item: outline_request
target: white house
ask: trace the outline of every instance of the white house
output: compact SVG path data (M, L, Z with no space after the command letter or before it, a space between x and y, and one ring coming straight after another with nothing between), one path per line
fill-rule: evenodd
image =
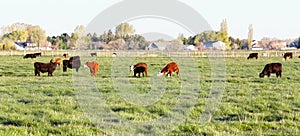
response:
M193 50L191 51L197 50L194 45L185 45L183 48L183 50Z
M204 43L204 47L210 49L225 50L226 50L226 44L224 42L218 41L211 41L213 42L208 42Z

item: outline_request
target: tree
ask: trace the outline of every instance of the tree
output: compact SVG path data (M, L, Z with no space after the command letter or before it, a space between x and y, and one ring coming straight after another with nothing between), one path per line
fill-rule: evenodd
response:
M248 36L248 49L250 50L252 48L253 34L253 28L252 24L251 24L248 29L249 29Z
M116 27L116 31L115 34L117 39L119 38L123 38L127 35L132 36L130 35L134 35L135 31L133 27L133 26L126 22L127 23L122 23Z
M29 36L30 42L35 43L37 44L38 48L39 50L39 48L43 42L47 40L46 33L45 31L38 26L32 26L30 27Z
M14 31L13 31L10 33L6 33L8 34L3 35L3 38L7 38L15 42L19 41L22 42L26 42L28 37L28 31L24 30L20 30L22 29Z
M221 32L225 32L228 33L228 25L226 19L223 19L221 25L221 29L220 30Z

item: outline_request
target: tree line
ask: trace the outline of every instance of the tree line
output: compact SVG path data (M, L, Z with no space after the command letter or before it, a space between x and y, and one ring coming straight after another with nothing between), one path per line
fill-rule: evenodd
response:
M15 23L9 26L2 27L1 29L3 34L0 38L0 50L15 50L16 48L13 44L13 42L27 42L36 44L38 48L48 46L48 43L51 43L53 49L84 49L88 50L95 49L118 50L144 50L150 43L150 41L146 41L145 37L141 35L135 33L135 30L133 26L126 22L118 25L114 28L114 32L111 28L101 34L95 33L91 33L85 34L85 27L82 25L77 26L71 34L65 33L55 36L46 36L46 32L41 27L33 25L21 23ZM177 39L169 42L175 45L173 49L179 50L178 43L182 45L193 45L199 48L204 48L204 44L208 42L217 41L225 42L227 50L250 49L253 47L253 26L249 25L248 39L241 39L228 36L228 25L226 19L221 22L219 31L205 31L199 34L192 36L186 37L182 34L179 35ZM295 47L300 48L300 38L295 40L286 40L287 45L283 45L281 44L278 48L278 43L282 42L282 40L268 38L264 38L258 41L259 46L257 47L262 47L266 49L275 49L282 48L282 46L287 46L291 45Z

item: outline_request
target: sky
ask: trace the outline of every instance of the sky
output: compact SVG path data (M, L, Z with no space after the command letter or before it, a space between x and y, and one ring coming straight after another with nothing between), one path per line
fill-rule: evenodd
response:
M220 24L223 19L227 19L229 36L237 38L244 39L248 38L248 28L251 23L253 25L254 33L254 39L259 40L264 37L284 39L294 39L300 36L299 2L295 0L247 0L249 1L241 0L178 0L198 12L207 22L213 30L220 30ZM89 24L95 17L106 9L122 1L123 0L6 0L1 2L0 15L0 27L10 25L17 22L35 25L38 25L45 30L48 36L55 36L66 32L68 33L72 33L77 25L81 25L88 26ZM151 18L141 18L139 19L134 19L129 21L133 26L138 34L142 34L151 32L162 33L176 38L181 32L186 36L193 35L187 29L175 23L165 19ZM155 6L151 8L155 11ZM166 5L166 11L169 9ZM183 13L186 9L182 9ZM190 21L194 21L192 17Z

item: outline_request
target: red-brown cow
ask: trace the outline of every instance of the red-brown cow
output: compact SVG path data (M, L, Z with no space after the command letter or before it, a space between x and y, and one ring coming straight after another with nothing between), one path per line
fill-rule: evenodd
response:
M287 52L283 54L282 55L284 60L287 60L288 58L292 59L293 57L293 53L291 52Z
M91 74L95 77L96 77L96 73L97 73L99 69L99 65L96 61L90 62L89 61L85 63L84 67L88 67L90 70Z
M56 68L56 64L57 66L56 62L52 63L51 62L49 63L35 62L34 64L35 72L35 76L38 76L36 75L40 76L40 72L44 73L47 72L48 72L48 76L52 76L52 74L55 70Z
M70 54L66 53L62 55L66 58L70 57L69 56L69 55Z
M263 78L266 74L269 78L271 74L272 73L276 73L276 75L277 79L279 76L281 79L282 68L282 64L280 63L268 63L270 64L266 64L263 70L259 75L260 78Z
M147 77L148 75L148 67L146 63L145 62L141 62L134 65L131 65L130 68L130 70L134 72L134 76L135 78L137 73L139 78L140 77L140 73L142 73L143 78L145 74Z
M158 76L165 75L165 73L168 77L168 74L171 78L173 72L174 72L178 75L176 76L179 76L179 69L178 65L174 62L171 62L165 66L160 72L159 70Z

